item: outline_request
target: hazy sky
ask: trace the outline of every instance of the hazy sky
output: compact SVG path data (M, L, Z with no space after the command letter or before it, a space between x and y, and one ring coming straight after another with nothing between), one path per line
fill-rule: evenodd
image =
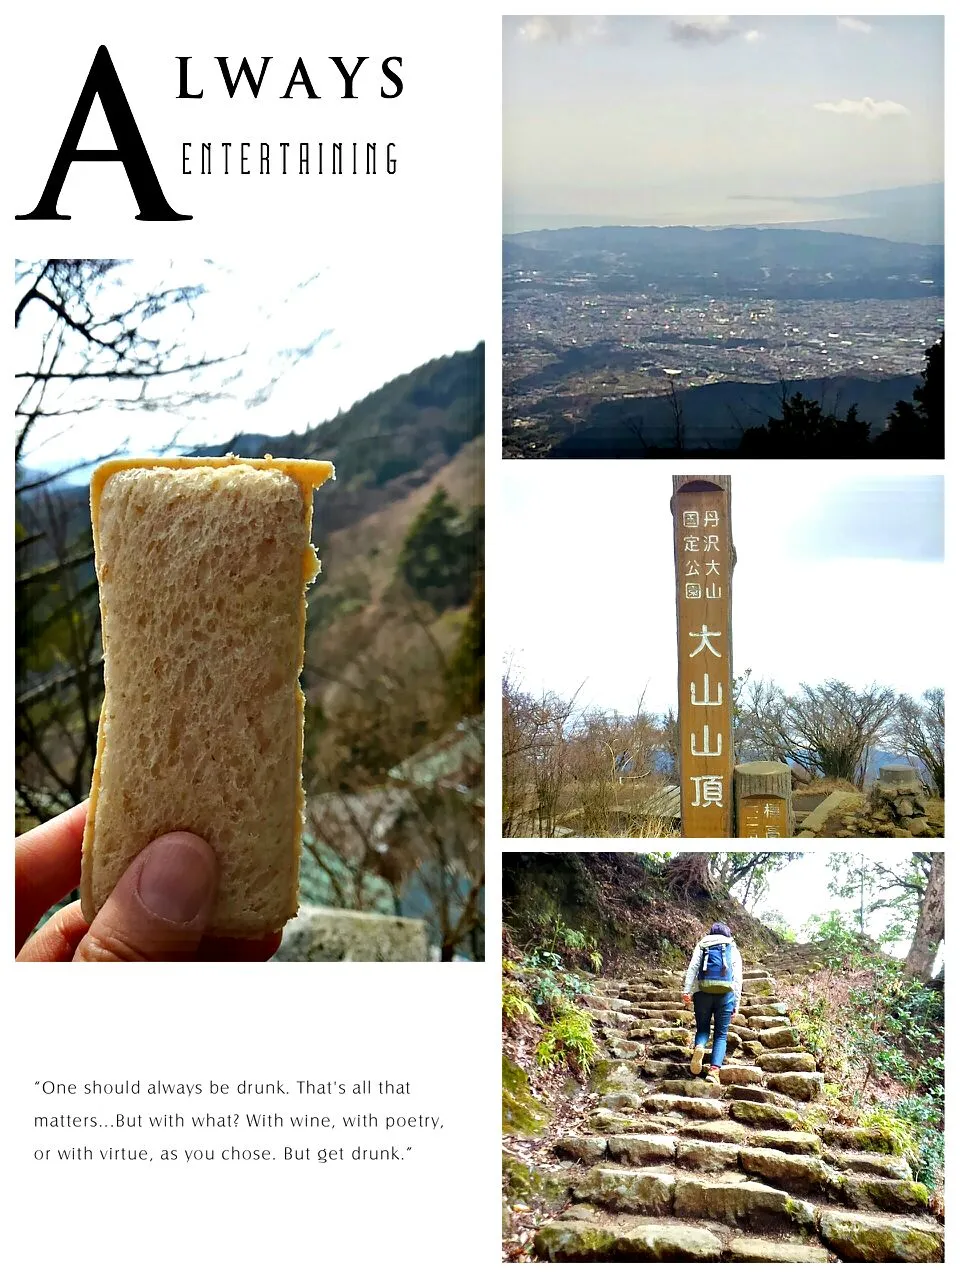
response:
M452 275L437 273L425 287L421 260L414 253L405 259L385 247L366 245L360 258L351 253L318 253L313 260L295 255L253 253L242 261L136 260L117 272L123 284L108 291L111 303L124 302L147 289L202 283L208 291L191 308L175 307L154 323L153 335L181 342L192 358L247 352L220 370L211 370L197 385L225 391L224 397L174 415L104 409L60 421L44 436L38 428L25 461L29 466L53 469L68 461L99 456L130 438L129 453L150 452L169 440L177 429L182 447L226 441L239 431L278 435L322 422L397 376L439 356L474 347L483 336L483 317L472 288L459 289ZM33 369L46 316L39 307L30 306L14 340L17 369ZM75 406L74 391L63 389L64 404Z
M867 476L852 464L791 463L789 468L764 462L739 464L733 486L732 525L738 560L733 582L733 663L735 673L771 678L789 690L837 677L859 688L875 682L914 694L944 683L945 655L956 648L946 631L942 476ZM504 462L503 547L509 549L503 572L490 584L501 604L502 645L527 689L572 695L583 682L582 702L630 713L646 690L645 708L657 713L677 704L676 637L670 465L593 460L589 462Z
M771 873L767 891L756 910L761 915L768 911L778 911L795 928L802 940L810 935L804 928L812 915L826 915L835 909L847 917L855 906L854 900L832 894L828 887L832 877L828 864L828 853L811 852ZM892 913L879 910L868 922L867 933L876 939L893 921ZM875 853L871 851L868 858L871 862L884 864L891 868L903 868L908 856L901 853ZM909 939L887 944L883 950L903 958L909 949Z
M511 17L504 20L504 221L508 231L530 215L574 215L657 222L771 221L817 216L816 207L792 208L786 201L755 204L735 197L825 196L937 181L943 178L943 19L938 17L646 17Z

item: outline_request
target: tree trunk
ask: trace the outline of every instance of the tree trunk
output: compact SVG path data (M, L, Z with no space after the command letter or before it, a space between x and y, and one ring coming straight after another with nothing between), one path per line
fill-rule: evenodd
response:
M931 969L944 934L944 913L945 867L943 852L931 853L931 867L913 940L905 962L905 970L908 975L926 982L931 976Z

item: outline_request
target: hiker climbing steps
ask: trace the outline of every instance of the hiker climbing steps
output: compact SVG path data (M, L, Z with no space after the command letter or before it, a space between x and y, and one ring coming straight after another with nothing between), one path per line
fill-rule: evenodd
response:
M774 1262L941 1261L944 1231L927 1210L928 1188L913 1181L909 1166L882 1131L827 1122L823 1075L776 995L776 977L816 969L819 957L807 947L769 956L766 969L744 966L740 1011L732 1017L719 1085L690 1073L695 1015L682 1000L683 973L655 969L632 979L599 981L586 1001L607 1056L596 1065L592 1082L599 1099L578 1130L557 1141L555 1149L573 1203L536 1232L536 1255L550 1261L769 1261Z

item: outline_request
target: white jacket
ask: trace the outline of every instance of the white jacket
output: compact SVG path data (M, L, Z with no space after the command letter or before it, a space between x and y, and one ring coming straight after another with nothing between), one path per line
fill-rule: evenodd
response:
M700 990L699 980L704 950L711 945L721 944L729 946L732 969L732 983L737 1005L739 1007L742 990L742 959L735 941L725 935L706 935L695 945L685 978L683 988L684 994L693 994Z

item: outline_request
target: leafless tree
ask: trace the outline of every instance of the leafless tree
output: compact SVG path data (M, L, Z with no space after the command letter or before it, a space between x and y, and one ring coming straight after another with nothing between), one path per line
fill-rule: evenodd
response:
M919 702L904 694L898 700L892 722L889 740L891 748L917 762L926 774L932 788L941 796L945 796L944 749L945 723L943 688L932 688L925 691Z
M99 620L88 503L84 491L61 487L72 473L102 459L86 457L53 473L28 469L33 446L75 429L82 416L103 409L184 411L188 405L221 394L203 375L229 358L221 355L190 354L178 338L164 337L160 318L176 308L190 309L203 290L200 285L161 287L141 293L122 289L123 263L113 260L53 260L18 264L15 314L18 399L15 406L16 524L16 737L18 814L26 820L42 821L83 798L89 790L102 690Z
M889 688L873 684L859 691L839 680L831 680L817 686L801 685L798 693L789 696L771 682L753 682L741 691L739 732L742 744L754 759L766 758L799 764L813 774L863 783L869 750L883 739L897 706L897 695Z

